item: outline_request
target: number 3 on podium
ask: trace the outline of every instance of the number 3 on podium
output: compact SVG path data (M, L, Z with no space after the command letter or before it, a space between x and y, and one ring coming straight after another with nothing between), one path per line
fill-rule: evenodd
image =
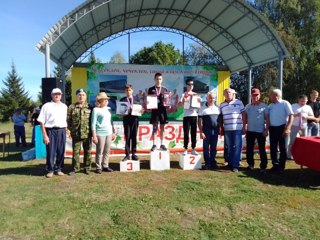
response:
M132 162L128 162L127 165L127 171L132 171L133 169Z

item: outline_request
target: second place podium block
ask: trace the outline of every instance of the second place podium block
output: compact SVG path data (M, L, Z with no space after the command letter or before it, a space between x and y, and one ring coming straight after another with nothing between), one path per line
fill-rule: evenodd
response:
M180 167L184 170L188 170L201 169L202 165L201 159L201 155L190 155L192 154L182 155L181 153L180 157L179 162Z
M150 155L150 169L152 170L156 170L160 171L162 170L166 170L170 169L170 152L168 151L154 150L156 151L152 151Z

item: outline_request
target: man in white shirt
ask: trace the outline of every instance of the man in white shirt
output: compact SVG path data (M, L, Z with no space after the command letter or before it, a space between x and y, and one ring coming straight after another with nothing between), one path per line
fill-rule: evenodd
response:
M270 103L268 107L270 126L269 124L270 146L270 153L272 161L273 166L270 170L274 172L277 171L282 171L285 169L285 165L287 157L287 153L285 141L286 138L290 133L293 120L293 113L292 108L289 102L282 99L282 93L280 89L275 89L270 92L269 98L270 96L271 105ZM280 159L278 159L277 152L279 146L280 153Z
M288 151L287 156L288 154L288 160L292 158L291 150L296 138L298 133L302 136L307 136L308 132L308 124L307 120L315 120L312 108L308 105L307 104L307 100L308 100L306 95L301 95L300 97L299 95L298 103L296 103L292 104L292 108L294 115L293 113L294 118L291 130L290 137L290 142L288 147Z
M52 101L45 104L43 106L41 109L38 119L37 119L40 124L43 136L43 141L46 146L46 168L47 172L46 177L51 178L54 172L59 176L63 176L62 168L64 163L64 158L66 138L67 118L67 106L61 102L62 91L58 88L54 88L51 93ZM56 164L53 163L56 157Z

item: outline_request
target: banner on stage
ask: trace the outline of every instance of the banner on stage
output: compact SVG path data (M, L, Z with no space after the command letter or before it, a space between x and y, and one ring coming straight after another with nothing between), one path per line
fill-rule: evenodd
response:
M164 105L167 106L168 118L171 121L181 121L183 118L183 107L177 107L181 94L186 91L184 83L188 80L193 80L194 84L193 91L199 94L203 102L205 102L206 95L210 90L217 94L218 78L218 70L216 66L173 66L151 65L116 64L110 64L96 63L87 67L87 74L88 100L90 104L94 105L97 94L101 91L105 91L110 98L108 103L115 121L121 119L116 114L116 110L117 106L116 102L125 96L124 89L127 83L133 85L135 100L147 110L147 103L148 89L154 85L154 75L158 72L163 75L163 84L168 90L164 97ZM150 112L146 111L142 114L141 119L147 121L150 119ZM148 106L150 110L156 106Z

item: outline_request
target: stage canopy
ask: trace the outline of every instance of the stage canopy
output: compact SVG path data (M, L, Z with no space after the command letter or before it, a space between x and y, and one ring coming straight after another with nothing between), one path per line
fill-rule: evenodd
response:
M51 60L67 69L85 52L93 46L108 37L127 30L141 27L156 26L179 30L191 35L200 40L208 47L217 53L231 72L235 72L280 59L288 56L288 52L280 38L267 21L254 9L244 1L240 0L93 0L85 2L66 15L56 24L47 33L40 41L36 48L44 53L49 53Z

